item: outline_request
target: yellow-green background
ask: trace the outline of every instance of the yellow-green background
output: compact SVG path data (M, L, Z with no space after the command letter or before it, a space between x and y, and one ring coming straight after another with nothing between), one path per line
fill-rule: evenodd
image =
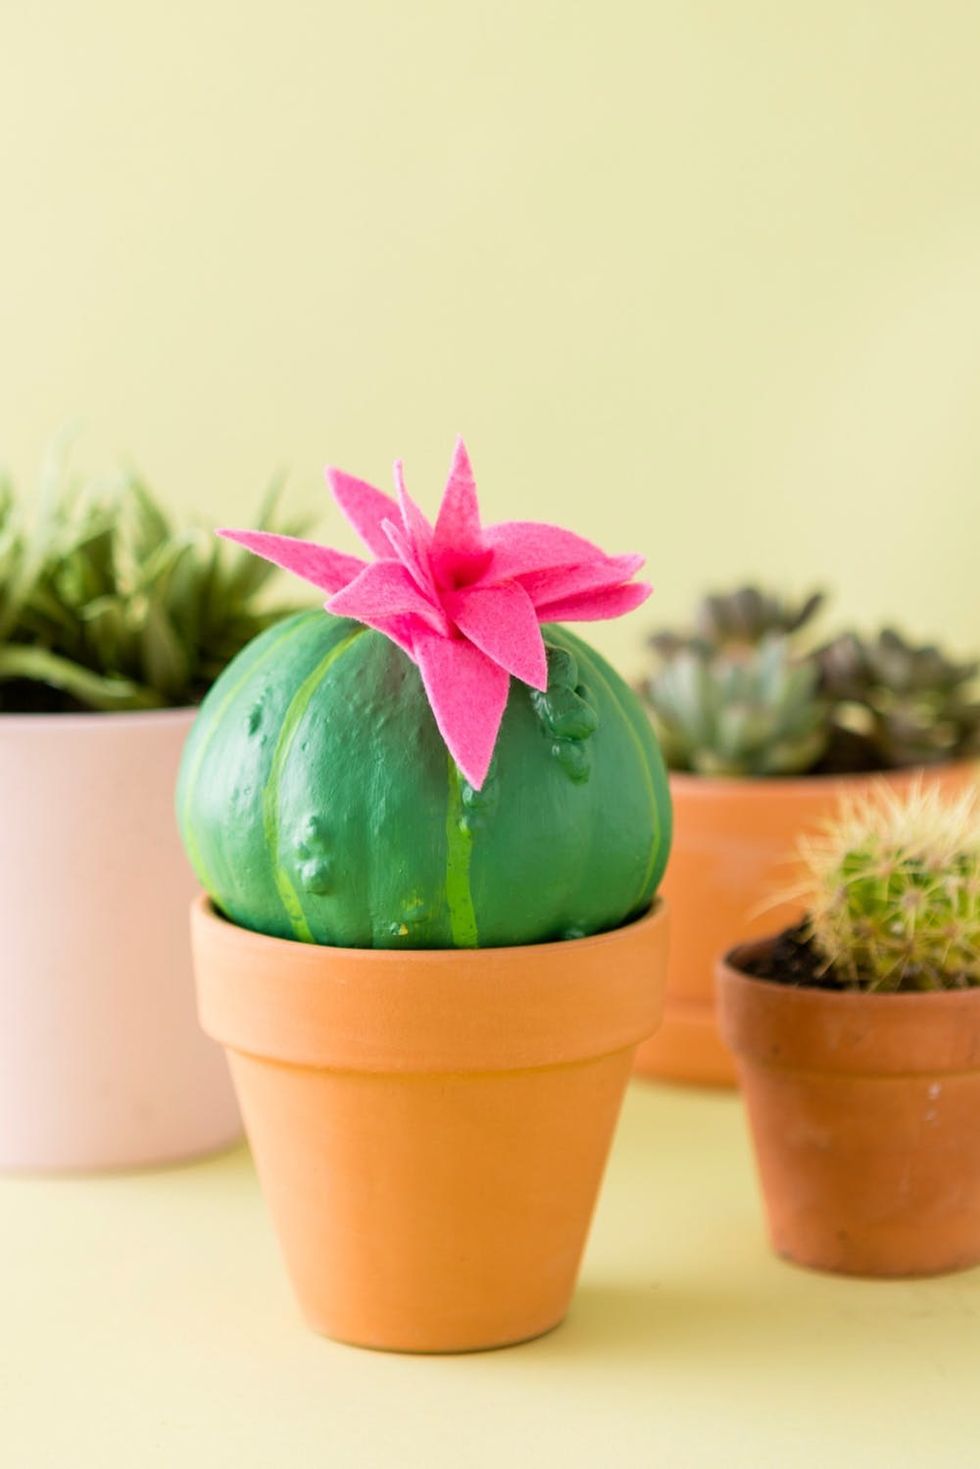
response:
M432 506L457 428L468 435L488 516L556 517L618 549L646 551L663 616L679 613L700 586L752 574L839 587L841 612L870 619L893 614L914 630L976 641L980 482L980 8L971 0L837 0L764 4L757 0L492 0L371 0L251 4L238 0L35 0L0 8L0 455L26 484L50 431L69 418L85 424L76 458L88 469L131 455L174 500L243 521L272 469L288 465L298 498L315 500L324 459L384 481L393 456L405 456L416 495ZM601 628L599 641L625 664L637 656L643 619ZM331 517L330 538L351 544Z

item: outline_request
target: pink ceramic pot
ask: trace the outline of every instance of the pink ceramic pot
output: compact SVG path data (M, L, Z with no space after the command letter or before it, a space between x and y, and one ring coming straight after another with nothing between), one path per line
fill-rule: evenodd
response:
M231 1143L239 1134L240 1124L223 1053L198 1030L186 914L196 887L177 835L172 801L180 753L195 710L145 713L0 716L0 1167L29 1170L78 1170L155 1164L191 1156Z

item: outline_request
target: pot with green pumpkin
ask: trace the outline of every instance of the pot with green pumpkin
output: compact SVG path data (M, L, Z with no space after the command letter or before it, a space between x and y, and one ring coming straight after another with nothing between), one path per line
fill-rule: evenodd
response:
M631 580L641 559L609 556L571 532L527 522L481 525L470 463L460 441L434 527L408 495L397 465L398 500L337 470L328 473L335 498L376 559L366 561L305 542L247 532L226 533L328 592L327 608L285 621L245 649L205 700L184 757L177 802L185 844L207 895L194 906L193 925L202 1025L227 1048L258 1171L302 1310L315 1329L362 1346L445 1352L502 1345L547 1331L565 1315L635 1046L659 1021L666 942L665 908L656 895L670 840L670 803L656 739L636 697L597 653L558 623L615 616L644 601L648 588Z
M816 830L845 796L858 797L883 779L898 793L922 780L951 794L975 785L980 741L980 703L976 690L977 663L952 660L933 645L915 646L888 628L872 639L846 632L824 643L812 636L813 621L823 599L815 593L796 606L750 587L703 600L690 633L660 632L652 640L655 663L642 691L667 761L675 816L674 844L663 888L672 909L672 938L664 1021L658 1033L638 1050L637 1070L647 1077L721 1085L735 1081L734 1062L718 1031L713 972L717 953L733 940L760 936L801 915L796 900L772 897L789 888L793 850L799 835Z

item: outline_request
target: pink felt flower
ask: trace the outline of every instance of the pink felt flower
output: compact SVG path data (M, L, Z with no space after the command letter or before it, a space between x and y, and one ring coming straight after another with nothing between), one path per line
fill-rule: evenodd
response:
M330 467L325 473L337 503L376 560L368 561L299 539L262 532L227 530L218 532L328 592L327 611L362 622L389 637L417 663L438 728L463 775L478 790L484 782L507 701L511 675L541 691L547 687L547 663L540 622L601 620L619 616L642 604L652 589L631 579L644 561L637 555L609 556L585 539L553 525L518 521L482 526L472 468L463 440L459 438L434 528L406 492L401 462L395 464L397 501L363 481Z

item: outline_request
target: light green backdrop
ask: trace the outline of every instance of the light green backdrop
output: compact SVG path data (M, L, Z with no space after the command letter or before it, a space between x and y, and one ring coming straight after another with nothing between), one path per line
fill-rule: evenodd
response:
M749 574L837 586L843 611L865 618L894 613L915 631L947 633L966 646L980 637L980 85L980 8L971 0L783 3L374 0L353 3L37 0L0 9L0 455L26 478L52 428L71 417L86 424L78 459L89 467L128 452L175 498L241 521L273 467L287 464L299 497L315 499L325 458L384 481L392 457L404 455L415 494L432 506L457 428L468 435L488 516L532 515L566 521L610 547L647 553L662 615L675 615L701 585ZM644 615L596 634L624 665L636 661Z

